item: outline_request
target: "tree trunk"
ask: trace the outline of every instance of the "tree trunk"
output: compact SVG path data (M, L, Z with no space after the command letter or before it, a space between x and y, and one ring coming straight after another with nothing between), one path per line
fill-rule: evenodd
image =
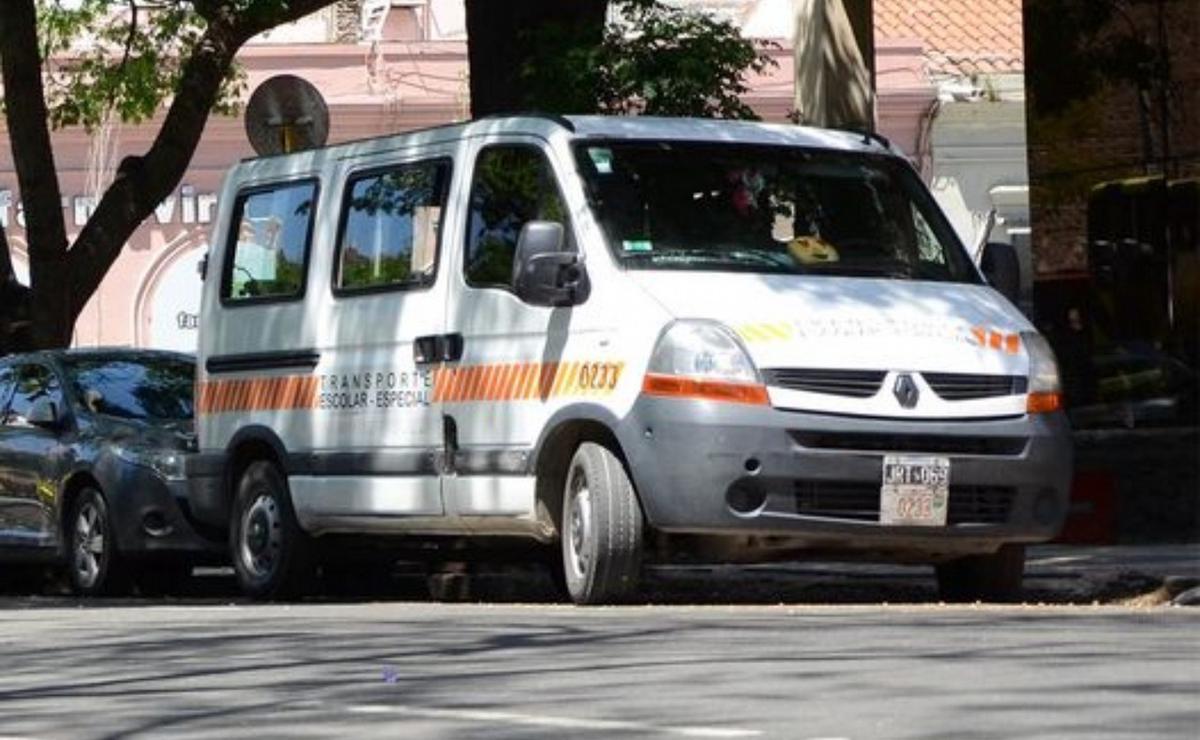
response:
M5 109L18 183L26 216L32 298L33 342L39 348L62 347L69 344L75 316L72 311L67 279L67 241L60 191L48 127L48 113L45 101L37 33L37 18L34 0L10 0L0 15L0 65L3 74Z
M609 0L466 0L466 19L470 76L470 97L473 117L478 118L494 114L520 112L529 108L520 79L523 68L531 57L533 50L529 31L539 26L558 25L566 32L585 40L591 36L598 43L602 36Z
M799 122L809 125L864 131L874 130L873 20L871 0L799 0L795 3L796 23L795 62L795 109Z

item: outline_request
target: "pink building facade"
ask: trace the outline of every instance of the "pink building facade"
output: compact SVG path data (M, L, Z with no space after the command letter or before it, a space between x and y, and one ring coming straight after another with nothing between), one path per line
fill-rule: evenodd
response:
M200 285L198 266L207 249L221 181L230 164L253 155L240 118L213 117L179 187L136 232L77 322L74 343L79 346L126 345L191 351L196 347ZM239 57L248 77L248 90L275 74L291 73L309 80L321 91L330 107L332 143L452 122L469 117L466 46L461 40L374 44L296 43L255 44ZM924 119L935 93L924 74L920 43L880 40L877 48L878 122L880 131L907 152L917 152ZM54 142L68 233L72 239L86 221L95 201L88 188L95 138L78 129L56 132ZM766 121L785 122L793 102L793 52L785 41L772 53L779 66L752 81L746 100ZM7 231L20 279L27 280L24 225L7 136L0 127L0 219ZM158 120L139 126L120 126L112 130L110 152L117 158L146 151L159 126Z

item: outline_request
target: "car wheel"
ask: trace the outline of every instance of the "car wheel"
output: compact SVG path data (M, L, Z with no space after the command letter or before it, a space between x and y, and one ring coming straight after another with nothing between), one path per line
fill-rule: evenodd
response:
M301 595L308 589L313 573L313 559L310 539L300 527L295 516L286 482L276 466L266 461L255 461L248 466L239 479L233 506L230 528L231 557L240 586L245 594L255 599L274 600L293 598Z
M116 547L114 531L106 500L98 490L89 487L82 490L72 503L67 520L67 557L69 584L72 592L82 596L95 596L115 593L124 581L124 574L119 554Z
M586 441L579 446L569 466L565 481L563 515L561 530L563 579L571 599L578 604L602 604L624 600L636 591L641 569L643 517L633 486L620 459L606 447Z
M1024 545L1006 544L993 554L968 556L935 566L940 598L949 602L989 601L996 602L1011 602L1021 599L1025 557Z

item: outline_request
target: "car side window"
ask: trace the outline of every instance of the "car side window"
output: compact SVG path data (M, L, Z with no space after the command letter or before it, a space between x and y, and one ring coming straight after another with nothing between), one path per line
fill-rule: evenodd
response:
M450 172L450 161L440 160L409 164L355 176L347 182L342 223L338 242L337 273L334 285L339 292L367 291L431 284L436 270L439 228L445 203Z
M35 403L42 398L51 398L62 409L62 396L61 389L57 376L46 365L36 364L24 364L14 367L13 379L15 387L4 421L5 426L29 426L27 419L30 411Z
M566 249L572 248L566 207L558 188L550 164L542 151L530 145L499 145L483 149L477 158L469 203L464 270L467 283L474 287L510 287L516 246L521 229L529 220L549 220L563 224L567 237Z
M296 299L303 295L308 253L316 207L317 185L315 181L303 181L258 188L238 195L233 212L233 227L222 287L222 300L232 304Z

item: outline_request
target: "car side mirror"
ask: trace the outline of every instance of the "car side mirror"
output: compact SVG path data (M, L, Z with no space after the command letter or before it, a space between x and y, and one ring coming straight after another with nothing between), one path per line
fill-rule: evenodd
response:
M576 252L563 251L564 229L562 224L549 221L529 221L522 228L517 242L512 279L512 287L517 296L528 303L545 306L572 306L587 300L588 285L586 268Z
M27 422L33 426L54 431L60 429L62 420L57 404L49 398L40 398L34 402L26 418Z
M1019 258L1013 245L1002 242L988 242L984 247L980 262L980 268L987 282L1013 304L1017 304L1019 300L1021 279Z

